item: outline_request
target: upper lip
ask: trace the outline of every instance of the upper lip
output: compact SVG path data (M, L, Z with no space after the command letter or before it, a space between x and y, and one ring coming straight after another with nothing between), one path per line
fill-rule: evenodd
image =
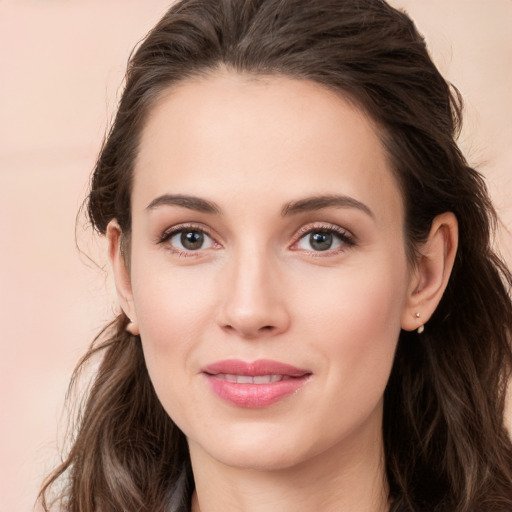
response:
M201 369L202 372L212 375L223 374L251 376L276 375L280 375L292 377L302 377L311 374L311 371L296 367L292 365L272 360L257 360L253 362L247 362L240 360L230 359L215 362L206 366Z

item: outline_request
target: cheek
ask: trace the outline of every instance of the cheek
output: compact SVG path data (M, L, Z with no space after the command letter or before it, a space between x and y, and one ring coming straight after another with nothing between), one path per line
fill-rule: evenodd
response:
M312 274L309 282L303 281L303 290L297 302L306 311L305 316L318 316L318 325L327 325L331 329L339 329L341 334L347 327L355 331L368 332L381 329L385 332L389 329L396 331L396 326L400 324L401 313L405 305L407 285L407 268L405 263L394 264L390 261L377 264L373 261L367 265L363 264L340 269L339 271L330 272L319 278L318 274ZM358 336L362 340L371 343L372 337Z
M389 263L358 269L354 268L342 273L327 283L323 293L316 292L309 297L308 303L304 305L304 328L309 334L307 338L316 340L316 349L321 351L326 364L329 368L329 378L335 380L346 389L351 388L354 392L344 395L358 397L364 390L372 400L382 394L388 379L400 330L402 313L405 305L407 284L405 263L397 265Z
M161 258L152 258L147 257L143 263L133 270L132 277L132 286L136 312L141 330L147 333L156 343L165 341L166 336L170 336L180 344L185 344L193 339L193 331L202 324L212 308L212 299L215 289L210 272L206 269L199 267L176 268L167 263L162 263Z
M186 272L166 269L161 266L156 273L146 266L133 274L133 293L146 363L150 376L165 407L173 395L180 396L172 390L188 385L186 381L197 372L197 362L194 356L204 340L204 334L210 332L206 327L216 313L212 299L214 295L214 286L211 280L190 269Z

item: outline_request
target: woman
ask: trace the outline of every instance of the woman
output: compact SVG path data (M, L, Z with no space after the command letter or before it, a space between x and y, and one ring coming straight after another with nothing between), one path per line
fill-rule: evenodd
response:
M103 359L79 419L69 455L42 490L43 503L49 487L64 476L65 485L59 497L65 511L291 510L356 511L503 511L512 509L512 445L504 424L505 393L512 363L511 345L512 305L508 293L512 276L489 246L496 217L480 175L468 166L454 141L461 119L461 98L439 74L410 18L379 0L224 0L217 2L184 0L174 5L133 54L117 116L100 154L92 180L87 209L93 226L106 238L122 311L83 359L100 352Z

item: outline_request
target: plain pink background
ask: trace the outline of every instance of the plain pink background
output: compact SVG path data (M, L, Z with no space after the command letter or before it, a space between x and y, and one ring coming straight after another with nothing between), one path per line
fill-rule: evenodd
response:
M89 176L104 132L115 108L129 50L163 14L170 3L166 0L0 0L0 263L0 512L26 512L32 509L41 479L57 460L65 391L74 365L99 329L113 316L116 306L109 273L95 266L75 247L75 216L86 193ZM460 141L471 163L487 176L489 187L505 226L512 227L512 0L394 0L391 4L406 7L426 36L435 59L444 74L460 88L466 101L466 124ZM80 247L102 266L105 262L104 245L83 228L83 216L78 224L77 236ZM503 229L499 241L507 260L512 263L512 238Z

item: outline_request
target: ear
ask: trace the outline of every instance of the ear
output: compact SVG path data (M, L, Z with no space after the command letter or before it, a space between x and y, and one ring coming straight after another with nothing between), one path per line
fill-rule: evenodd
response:
M115 285L119 302L123 311L130 320L127 329L132 335L138 335L139 331L134 304L129 269L124 255L122 249L122 231L116 219L112 219L107 226L106 234L108 245L108 255L113 272Z
M404 330L411 331L423 327L428 321L437 307L447 286L454 262L458 243L458 224L455 215L450 212L439 215L434 219L428 239L419 249L419 256L412 276L407 298L407 303L403 313L401 325Z

